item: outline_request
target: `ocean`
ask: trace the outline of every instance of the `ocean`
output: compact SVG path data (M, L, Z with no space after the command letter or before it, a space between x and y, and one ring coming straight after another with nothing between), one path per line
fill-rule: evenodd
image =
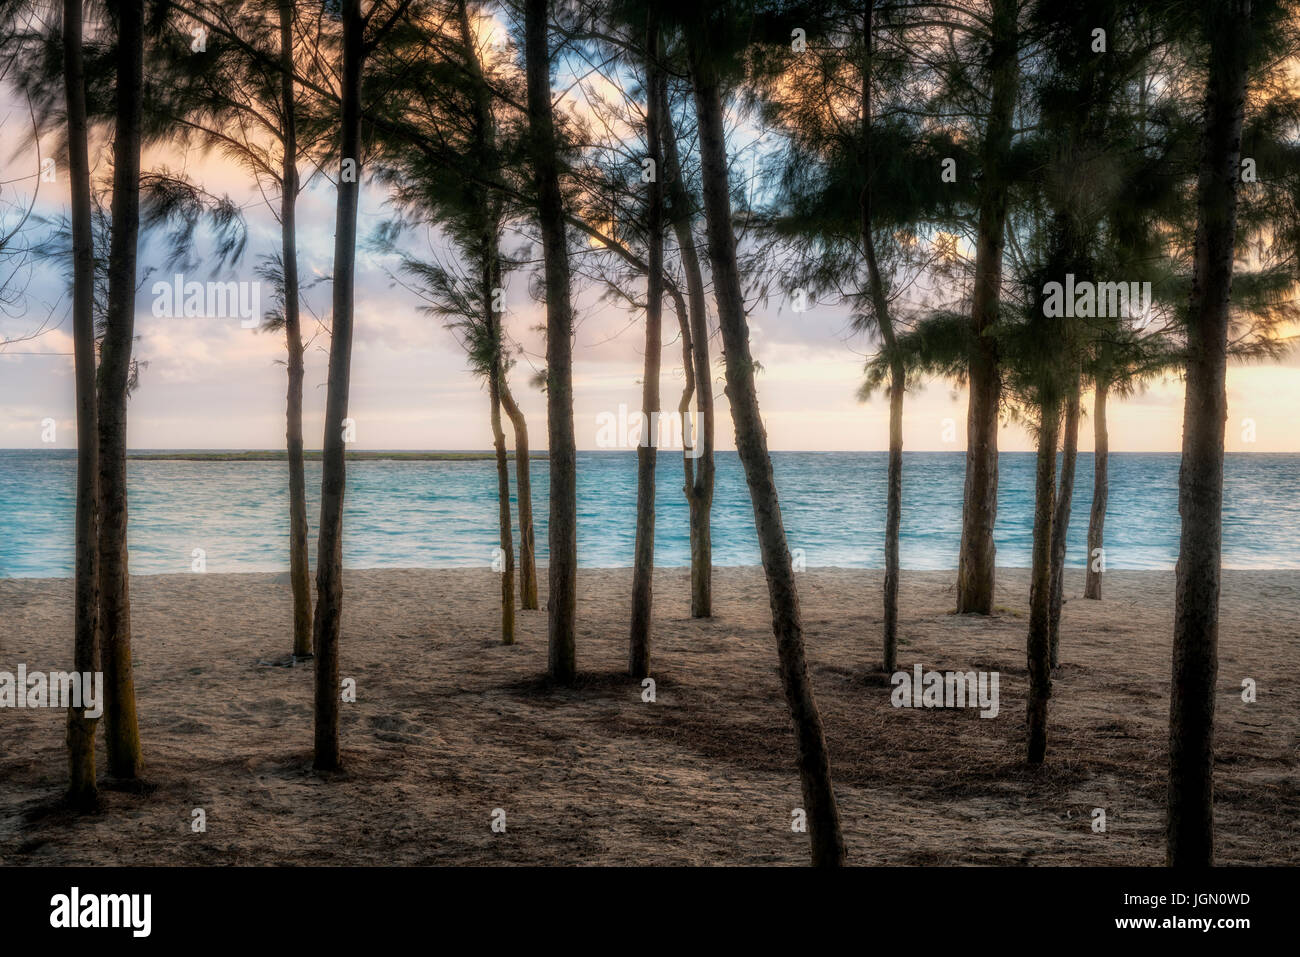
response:
M271 572L287 570L287 465L283 462L129 461L130 569L135 574L189 573L195 549L202 549L208 572ZM343 555L347 567L466 567L490 565L496 541L496 473L492 460L469 461L360 461L348 463ZM887 456L884 452L775 452L773 461L789 542L808 567L882 567ZM71 450L0 450L0 577L71 577L73 565L75 452ZM1300 568L1300 454L1228 454L1225 465L1224 566L1238 568ZM1177 511L1178 454L1113 453L1105 544L1108 569L1172 569L1176 560L1180 527ZM904 459L901 562L908 569L954 569L959 551L964 452L907 452ZM627 566L632 560L635 530L636 452L619 450L578 454L579 564L589 567ZM713 561L720 566L759 563L750 501L738 457L719 452L713 516ZM999 566L1024 567L1030 563L1034 466L1033 453L1002 453L996 536ZM664 450L659 456L655 562L665 567L690 564L681 454ZM1079 455L1067 565L1083 568L1093 479L1091 454ZM538 561L546 562L548 466L544 459L532 460L532 478ZM313 564L321 464L306 463Z

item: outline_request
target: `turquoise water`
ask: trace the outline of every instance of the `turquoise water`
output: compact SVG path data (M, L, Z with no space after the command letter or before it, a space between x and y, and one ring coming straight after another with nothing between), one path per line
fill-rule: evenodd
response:
M287 465L276 462L131 461L129 465L130 569L138 574L188 572L193 548L204 549L208 572L280 571L287 568ZM348 567L461 567L489 565L496 540L495 463L483 462L355 462L348 465L344 547ZM888 455L882 452L777 452L772 456L791 547L803 549L806 566L881 567ZM72 570L75 458L72 450L0 450L0 577L69 577ZM1244 568L1300 568L1300 455L1228 455L1225 468L1224 565ZM1176 560L1179 530L1176 492L1179 458L1177 454L1114 454L1107 525L1107 563L1109 568L1170 569ZM905 454L901 560L906 569L955 568L959 544L964 452L916 452ZM582 566L628 566L633 555L636 457L632 451L579 452L579 555ZM714 560L719 565L757 564L758 552L744 475L734 453L719 454L713 521ZM1029 452L1001 455L997 547L1000 566L1028 566L1031 542L1034 456ZM660 454L656 561L663 566L690 563L680 454ZM1068 564L1082 568L1092 484L1091 455L1079 457ZM547 462L532 461L539 561L546 561ZM307 463L307 478L314 550L320 463Z

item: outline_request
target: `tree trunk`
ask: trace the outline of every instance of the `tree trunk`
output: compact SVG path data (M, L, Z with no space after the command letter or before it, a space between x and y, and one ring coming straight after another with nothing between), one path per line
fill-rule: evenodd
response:
M992 43L989 62L991 75L991 102L981 157L978 225L971 328L973 339L969 364L969 396L964 502L957 591L957 613L992 613L996 563L994 535L997 507L998 471L998 429L1000 386L999 360L992 328L998 319L1008 184L1004 164L1011 141L1019 69L1018 0L992 0Z
M485 223L482 299L493 344L494 359L489 375L489 393L491 409L491 427L494 439L498 485L499 546L504 553L504 564L501 575L502 624L502 643L509 645L514 643L515 615L514 587L515 567L510 502L510 491L508 458L501 416L502 405L501 400L504 365L502 350L502 313L494 307L494 291L501 286L501 266L495 217L490 215Z
M1109 383L1105 378L1096 381L1094 401L1094 485L1087 538L1087 565L1084 598L1098 600L1101 596L1102 579L1101 558L1104 553L1104 528L1108 499L1108 431L1106 412Z
M873 0L868 0L864 17L865 54L861 74L861 119L862 127L861 160L863 183L860 198L860 232L867 269L868 291L881 337L883 350L890 359L890 405L888 479L883 600L883 671L891 674L896 668L897 648L898 593L900 574L900 544L903 435L902 428L906 375L903 363L897 352L896 339L883 278L878 263L872 227L872 180L874 176L874 159L872 151L872 112Z
M306 660L312 656L312 602L308 552L308 533L302 417L304 369L304 352L300 324L299 283L296 258L296 198L298 190L295 100L293 80L293 44L292 29L295 5L291 0L279 0L281 86L283 137L281 217L282 258L288 381L286 409L286 438L289 473L290 533L290 577L294 606L293 629L293 657Z
M653 5L647 15L646 78L647 100L646 126L648 153L654 173L648 186L647 242L648 246L646 329L642 406L645 430L638 447L638 483L629 650L629 674L636 680L649 676L653 594L656 477L658 426L661 408L659 383L662 345L663 255L664 239L663 164L660 145L660 131L665 111L666 84L659 66L659 21Z
M342 570L342 525L346 476L344 426L348 411L353 323L357 217L361 174L360 138L361 94L364 59L364 27L359 0L342 0L343 58L340 118L341 160L355 171L354 177L340 174L337 193L333 278L333 306L326 410L322 450L322 476L317 565L317 605L314 622L315 682L315 769L329 771L340 769L339 720L340 699L339 654L343 593Z
M87 113L82 45L83 27L82 0L63 0L63 52L67 116L74 284L72 303L77 420L77 479L75 531L74 669L83 674L99 671L97 633L99 592L97 542L98 446L95 383L94 270ZM97 720L85 717L84 709L68 708L66 735L69 764L68 803L82 810L94 807L97 797L94 736Z
M504 353L502 309L498 301L503 272L499 246L500 224L499 202L485 189L476 187L473 220L479 228L479 242L473 247L480 269L480 301L488 337L487 378L490 402L490 414L498 481L498 544L502 554L501 582L501 628L503 644L510 645L515 641L514 558L510 500L509 466L501 414L506 361ZM466 0L459 0L456 9L466 68L473 82L474 101L473 124L473 161L482 171L496 168L495 129L490 92L478 58Z
M1058 493L1056 498L1051 547L1051 567L1049 623L1050 662L1053 669L1059 665L1059 627L1063 602L1064 567L1067 549L1067 536L1070 520L1077 458L1080 411L1080 387L1076 379L1067 398L1063 431L1063 451Z
M511 423L515 439L515 462L520 542L519 547L519 575L521 604L524 609L535 610L539 608L535 552L534 528L532 510L529 441L526 417L514 400L508 385L507 374L503 370L500 380L500 398Z
M699 147L709 250L725 356L727 387L735 430L736 447L746 474L768 589L784 691L796 733L799 770L811 841L812 864L836 867L844 862L845 852L822 723L807 673L799 602L762 419L760 415L731 216L724 120L719 82L708 61L709 52L700 50L695 39L689 52L698 119Z
M1030 596L1030 619L1027 647L1029 690L1027 705L1028 740L1027 759L1030 764L1041 764L1046 753L1048 703L1051 693L1050 640L1049 631L1052 529L1056 483L1056 446L1060 428L1060 411L1054 402L1042 407L1037 453L1036 486Z
M1224 436L1226 415L1226 351L1236 226L1238 177L1252 15L1250 0L1232 0L1211 11L1204 137L1197 189L1198 214L1192 290L1188 315L1188 352L1179 505L1182 527L1177 571L1170 715L1170 756L1167 833L1169 865L1179 867L1201 867L1213 865L1213 730L1217 668L1218 608L1220 588Z
M116 103L116 130L113 149L113 185L106 327L102 342L98 400L100 527L99 549L101 654L105 688L105 741L109 775L119 779L137 779L143 764L138 727L132 663L128 555L128 516L126 470L127 403L131 376L138 231L143 72L143 0L125 0L117 6Z
M690 352L687 357L699 421L699 434L684 461L686 476L684 491L689 511L691 566L691 613L694 618L712 617L711 509L714 492L715 468L715 425L706 294L692 227L694 204L682 176L674 126L669 115L661 127L668 201L667 210L678 246L687 288ZM687 432L686 409L682 409L683 433Z
M547 22L548 0L525 0L525 50L529 125L538 207L538 219L543 245L547 322L547 388L550 483L548 623L548 658L550 678L561 684L571 684L576 675L575 637L577 556L576 529L576 443L573 414L570 272L562 195L560 187L558 151L551 98Z
M502 644L514 644L515 611L514 594L515 568L511 521L508 459L501 419L500 382L503 377L500 361L495 364L490 376L489 387L491 406L491 426L494 438L498 482L499 544L504 553L504 565L501 576L502 626ZM491 313L491 290L496 285L490 285L485 300ZM500 316L494 313L489 319L499 330Z

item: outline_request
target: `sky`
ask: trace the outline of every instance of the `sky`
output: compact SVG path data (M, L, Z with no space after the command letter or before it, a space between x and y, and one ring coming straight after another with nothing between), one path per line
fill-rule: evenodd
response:
M134 449L273 449L283 447L286 380L283 337L243 327L239 319L154 316L153 281L172 276L165 270L144 282L136 299L136 357L146 365L129 408L128 445ZM440 321L421 312L419 298L391 280L395 259L364 249L359 259L350 410L357 449L487 449L491 443L486 390L468 373L464 353ZM871 342L849 329L846 307L812 304L801 314L776 297L750 314L751 347L762 368L756 383L772 450L881 450L888 444L888 407L883 395L863 404L855 397ZM72 448L75 444L72 344L65 279L51 271L32 271L23 298L0 317L0 338L15 338L46 325L38 338L0 347L0 448ZM575 425L579 449L599 448L602 418L640 407L644 333L639 317L577 289L578 320L574 350ZM1299 452L1300 357L1293 353L1281 364L1230 367L1228 451ZM1112 452L1179 451L1183 398L1182 382L1171 378L1108 408ZM530 297L528 269L512 273L507 288L505 325L524 350L511 378L514 393L529 418L532 448L546 448L545 397L530 382L544 355L544 306ZM278 225L240 169L194 153L179 164L215 192L227 192L244 206L251 236L243 262L223 273L187 274L185 280L254 282L257 258L279 248ZM946 382L933 380L908 392L903 441L908 450L964 450L967 394ZM304 277L329 277L333 247L334 190L320 179L299 200L299 264ZM321 447L329 338L305 311L308 346L303 427L309 449ZM0 209L31 200L37 162L33 152L11 149L17 137L8 137L0 161ZM675 409L683 381L675 314L666 306L662 388L664 407ZM716 332L711 345L719 449L734 448ZM359 232L364 237L391 214L380 190L364 188ZM35 211L54 217L67 210L66 182L40 183ZM1033 442L1021 426L1004 425L999 446L1005 451L1030 450ZM329 283L324 281L306 292L306 303L322 318L328 317ZM0 99L0 130L15 130L27 117ZM1090 414L1081 425L1080 449L1093 448ZM145 246L141 265L162 266L158 249ZM523 237L507 234L505 249L518 249Z

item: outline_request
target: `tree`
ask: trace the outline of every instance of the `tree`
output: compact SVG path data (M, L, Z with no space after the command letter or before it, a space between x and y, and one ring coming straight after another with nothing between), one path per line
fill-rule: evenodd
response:
M98 670L98 612L99 592L97 543L98 451L96 395L96 339L94 323L94 289L95 275L83 38L83 0L64 0L62 35L66 101L74 281L72 303L77 420L77 478L75 531L74 668L84 675ZM78 808L92 808L97 800L95 753L96 719L86 718L84 709L68 708L67 741L69 756L69 803Z
M116 131L113 150L112 228L108 268L108 298L98 380L99 490L100 531L99 546L101 654L105 685L104 726L109 775L121 779L137 779L143 764L137 717L131 650L131 622L128 573L126 454L127 398L131 383L137 248L140 221L141 139L142 135L144 23L143 0L124 0L116 5Z
M885 573L883 595L883 670L891 674L896 669L899 571L899 537L900 531L903 452L903 404L906 385L906 369L897 347L894 326L884 280L877 256L872 211L874 167L872 125L873 121L873 26L874 0L869 0L865 8L863 28L863 59L861 71L861 120L863 185L860 196L861 236L871 307L883 344L882 350L889 364L889 452L885 550Z
M679 154L672 105L666 102L661 144L664 162L666 214L676 239L686 287L685 320L681 325L684 346L683 361L686 383L681 411L685 435L690 400L693 396L699 420L693 446L683 455L684 477L683 490L688 504L691 563L691 616L697 618L712 616L711 512L715 477L715 424L713 383L705 286L693 227L697 207L694 195L687 182Z
M572 310L564 202L559 181L559 148L550 89L550 60L547 24L548 0L524 0L524 29L528 111L538 224L542 235L547 322L547 359L546 380L550 469L549 523L548 668L551 678L561 684L571 683L576 676L575 642L577 557L576 502L576 441L573 418L572 363Z
M301 328L297 258L296 201L298 190L296 108L293 72L294 68L293 26L296 0L278 0L279 19L282 144L281 199L280 211L282 248L281 253L284 328L287 350L286 443L289 471L290 529L290 579L294 604L293 655L301 660L312 655L312 625L302 419L304 352Z
M1193 280L1187 320L1188 342L1182 461L1179 480L1180 547L1177 567L1170 716L1170 755L1167 814L1167 861L1174 867L1202 867L1214 864L1213 828L1214 724L1221 555L1224 435L1227 411L1226 370L1242 132L1252 39L1252 0L1230 0L1224 3L1199 5L1208 53L1205 96L1203 143L1197 181L1197 222Z
M659 422L660 404L659 380L662 344L661 320L663 293L664 209L663 188L660 176L664 166L661 145L661 129L665 121L666 82L659 62L661 55L659 18L652 6L646 16L645 82L647 99L646 120L647 157L652 173L648 186L648 232L646 330L642 404L644 427L650 434L643 437L638 447L637 508L629 652L629 673L635 680L647 677L650 670L650 639L653 604L656 463L658 437L654 434Z
M996 564L993 534L997 511L999 399L1000 385L996 339L992 332L997 323L1008 190L1006 157L1011 145L1019 72L1019 0L991 0L989 15L989 50L987 63L989 104L980 157L978 231L971 319L971 347L968 376L969 393L966 472L957 589L957 613L992 613Z
M732 15L732 10L711 8L702 9L688 24L685 32L697 115L701 173L709 252L726 363L727 394L731 405L737 451L746 474L769 595L783 686L795 729L803 798L808 818L813 865L840 866L845 852L821 719L807 673L799 601L757 395L731 213L726 139L722 105L722 66L728 53L710 46L711 38L729 35L711 14Z
M333 280L332 327L322 457L321 499L317 563L317 605L312 636L315 656L314 707L314 768L328 772L342 769L339 739L339 648L343 594L342 571L342 523L346 473L344 431L348 408L353 319L357 220L361 171L361 97L366 46L365 34L367 18L361 15L360 0L341 0L343 62L340 93L340 162L337 195Z

